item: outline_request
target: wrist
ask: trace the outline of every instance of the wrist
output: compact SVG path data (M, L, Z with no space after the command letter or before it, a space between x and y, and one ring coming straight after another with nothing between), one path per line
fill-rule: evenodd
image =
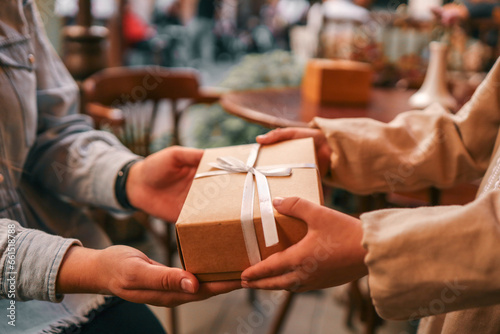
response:
M356 244L356 251L355 251L357 258L357 271L359 278L367 275L368 273L368 268L365 262L365 258L368 252L366 248L363 245L363 240L364 230L363 230L361 222L360 221L357 227L357 232L356 234L357 236L355 244Z
M132 160L125 164L120 170L117 174L115 182L115 195L118 202L124 209L131 210L136 210L138 207L131 202L130 195L136 193L128 189L130 184L129 180L131 177L132 170L135 169L136 171L136 165L142 161L140 160ZM134 171L133 180L131 181L136 181L138 173ZM134 182L131 183L134 184Z
M141 194L141 178L142 172L143 160L139 160L134 163L130 167L126 181L124 190L129 204L133 207L137 209L142 209L141 200L142 195Z
M363 240L364 232L362 224L360 220L354 218L353 222L353 226L349 228L344 228L347 234L342 237L345 241L348 246L346 249L348 249L347 256L347 266L349 270L353 276L352 279L357 279L362 277L368 274L368 270L365 262L365 258L367 254L367 249L363 245Z
M318 152L318 161L320 165L319 167L320 171L322 177L326 177L330 175L331 175L331 162L332 150L327 144L322 146L320 150Z
M102 275L99 269L99 258L101 251L74 245L69 248L64 257L57 276L56 285L56 290L58 294L75 293L102 293L106 291L105 280L102 279Z

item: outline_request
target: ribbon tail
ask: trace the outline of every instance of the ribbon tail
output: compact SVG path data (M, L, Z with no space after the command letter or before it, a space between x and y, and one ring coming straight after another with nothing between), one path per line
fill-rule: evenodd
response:
M259 172L260 171L255 171L255 174L257 186L263 230L266 248L272 246L278 243L279 241L275 218L274 219L274 214L269 187L266 176Z
M253 220L254 200L254 194L255 190L252 173L247 173L247 174L243 190L242 209L240 218L242 226L243 235L248 257L250 264L254 265L260 262L261 260L260 252L257 240L255 228Z

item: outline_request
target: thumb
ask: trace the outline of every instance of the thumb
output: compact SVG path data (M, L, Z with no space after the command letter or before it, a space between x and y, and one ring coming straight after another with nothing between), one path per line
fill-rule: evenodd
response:
M441 14L443 10L442 7L438 6L434 6L430 8L433 13L437 14Z
M174 156L177 160L177 162L181 165L194 166L194 167L198 166L199 163L203 155L203 150L193 148L179 147L172 147L172 148L174 152Z
M142 279L138 279L142 282L142 288L150 290L160 290L172 292L196 293L199 288L199 283L194 275L179 268L172 268L161 265L153 264L148 266L148 268L142 271Z
M321 218L322 213L325 208L320 205L316 204L304 199L297 197L282 198L278 197L273 200L273 204L276 209L279 213L301 219L305 222L311 227L315 225Z
M278 128L267 133L256 137L256 141L260 144L265 145L271 144L296 138L295 133L296 135L296 130L293 128Z

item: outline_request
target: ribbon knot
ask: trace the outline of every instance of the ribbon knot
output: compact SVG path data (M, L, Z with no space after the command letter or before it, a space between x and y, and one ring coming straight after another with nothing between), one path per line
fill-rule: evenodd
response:
M257 168L253 167L252 165L246 164L242 161L234 157L229 156L227 157L218 157L216 163L209 163L210 166L231 173L251 173L255 176L257 172L267 176L290 176L292 173L292 168L288 167L274 166L269 166Z
M253 219L253 210L255 192L254 181L254 176L256 181L265 243L266 247L273 246L279 242L278 235L267 177L284 177L292 175L292 168L317 168L315 164L294 164L254 167L260 148L260 144L255 144L252 148L250 154L246 163L234 157L229 156L223 157L219 157L215 163L209 163L210 166L220 170L196 174L195 179L212 176L236 173L247 173L243 191L242 205L240 219L242 226L243 234L249 260L251 265L261 262L261 258L258 244Z

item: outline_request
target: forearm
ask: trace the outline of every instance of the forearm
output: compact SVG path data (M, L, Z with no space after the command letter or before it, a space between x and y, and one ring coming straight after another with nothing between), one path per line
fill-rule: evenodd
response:
M0 219L0 287L0 298L6 298L20 300L29 300L33 299L57 302L61 300L63 296L56 294L56 278L62 259L71 245L80 244L76 239L66 239L36 230L22 228L18 223L7 219Z
M66 197L81 203L91 204L113 210L121 210L114 195L114 180L117 172L125 163L135 158L115 137L108 133L94 130L90 118L80 113L79 89L48 40L39 19L32 22L36 25L30 28L33 47L36 51L36 64L35 68L36 82L36 119L36 137L23 168L24 175L32 182L36 182L56 195Z
M129 161L138 158L119 143L117 138L108 133L93 130L85 118L79 115L72 115L56 120L51 120L51 124L47 124L48 130L39 134L36 142L30 151L25 167L26 174L32 182L36 182L56 194L64 196L81 203L91 204L113 210L118 210L122 209L116 200L114 189L116 176L119 170Z
M488 194L465 206L433 207L413 209L392 209L373 212L361 216L364 226L364 245L368 251L365 261L369 270L369 282L371 294L375 306L382 317L392 319L415 319L438 313L445 313L457 310L498 304L500 300L500 252L499 206L500 192L496 191Z
M458 183L473 180L480 177L488 167L500 124L500 59L469 101L455 116L449 113L438 105L434 105L423 111L416 111L404 113L388 124L368 119L349 119L331 120L316 118L313 123L322 130L332 151L331 162L332 182L337 186L359 193L368 193L401 190L413 190L430 186L448 187Z
M328 181L334 185L356 193L364 194L405 190L410 191L430 186L447 187L459 182L473 180L479 178L486 168L486 164L481 164L474 160L461 140L460 134L451 116L445 111L437 107L426 112L419 111L404 113L388 124L369 119L349 119L335 120L315 119L315 123L325 134L332 152L330 161L331 177Z
M99 274L99 257L102 251L76 246L71 246L67 252L61 264L56 283L56 290L58 294L77 293L92 293L109 294L102 281L101 282L102 275Z

